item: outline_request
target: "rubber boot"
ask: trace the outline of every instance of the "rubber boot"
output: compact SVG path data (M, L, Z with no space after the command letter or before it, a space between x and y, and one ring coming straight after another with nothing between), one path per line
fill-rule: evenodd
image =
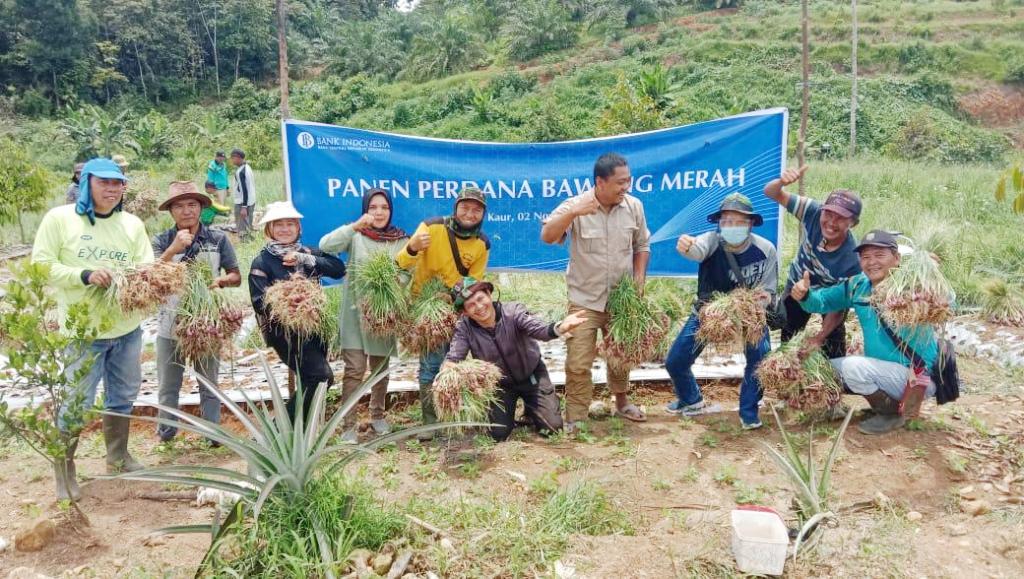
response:
M905 423L905 419L899 415L899 402L889 396L880 389L865 397L874 411L874 415L862 421L858 427L859 431L864 434L871 435L885 434L902 427Z
M68 447L64 460L58 462L54 465L57 501L71 500L78 501L81 497L81 491L78 485L76 469L74 459L77 449L78 439ZM65 473L67 478L64 477Z
M422 422L425 425L437 424L437 418L433 402L432 391L433 383L421 383L419 389L419 396L421 404ZM433 440L434 436L434 431L417 434L417 440L425 442Z
M106 456L107 474L114 474L137 471L143 469L143 465L138 462L129 454L128 448L130 417L103 415L103 431L107 452Z

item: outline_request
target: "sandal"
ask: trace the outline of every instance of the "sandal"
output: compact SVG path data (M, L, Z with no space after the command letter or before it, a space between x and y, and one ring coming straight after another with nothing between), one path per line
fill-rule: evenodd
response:
M633 404L627 404L626 406L615 411L614 415L636 422L647 422L647 417L643 412Z

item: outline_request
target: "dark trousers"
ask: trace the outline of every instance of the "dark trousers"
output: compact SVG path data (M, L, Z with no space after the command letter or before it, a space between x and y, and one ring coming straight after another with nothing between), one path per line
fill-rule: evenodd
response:
M497 391L499 399L490 409L490 422L494 424L489 433L498 442L506 440L514 428L516 404L521 397L523 401L527 417L534 429L543 434L548 434L561 430L563 425L558 398L551 383L546 366L541 362L529 380L523 383L502 384Z
M795 335L806 327L811 315L802 309L797 301L787 295L784 301L787 316L785 325L781 331L781 342L787 342ZM844 319L835 330L828 335L822 347L823 352L827 358L832 359L846 356L846 339L845 314Z
M296 390L302 389L304 416L311 406L318 387L323 382L329 388L334 382L334 375L328 360L328 346L320 337L308 337L300 340L297 335L287 333L279 326L273 324L263 330L265 342L272 347L280 358L297 377ZM291 396L285 406L289 416L294 420L298 396Z

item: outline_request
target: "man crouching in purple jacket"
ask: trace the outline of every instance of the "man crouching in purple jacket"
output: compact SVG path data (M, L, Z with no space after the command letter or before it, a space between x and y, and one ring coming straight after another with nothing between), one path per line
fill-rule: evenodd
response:
M536 431L545 435L561 430L563 425L558 400L541 355L538 340L547 341L563 336L586 321L583 314L572 314L558 323L549 323L530 314L522 303L504 303L492 301L493 284L467 277L453 288L455 306L466 313L457 324L445 365L462 361L471 353L473 358L493 363L501 369L503 376L498 387L498 401L490 409L491 435L496 441L504 441L514 429L514 415L518 399L523 398L526 414Z

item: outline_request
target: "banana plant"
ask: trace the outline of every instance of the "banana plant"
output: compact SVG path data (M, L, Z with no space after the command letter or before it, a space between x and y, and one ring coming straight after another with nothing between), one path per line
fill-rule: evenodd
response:
M318 477L331 476L361 457L365 457L381 447L424 432L459 426L485 426L481 424L443 423L406 429L360 444L333 442L345 416L354 409L359 400L387 374L387 362L380 364L365 382L326 420L320 418L325 409L328 387L318 388L310 408L303 411L302 384L296 384L297 410L293 421L284 410L285 405L281 390L264 357L262 361L275 411L270 410L264 402L251 400L242 392L251 414L246 412L223 392L201 376L196 376L202 386L213 393L246 430L243 435L236 434L219 425L174 408L156 404L155 408L178 419L136 416L132 418L175 427L192 432L220 444L246 461L247 472L207 466L175 465L148 468L115 476L111 478L214 488L233 493L241 498L223 524L174 526L156 530L157 534L212 533L214 538L200 568L204 569L225 533L234 522L249 517L258 524L261 511L269 498L276 494L300 498ZM325 577L334 577L334 564L329 536L314 522L315 536ZM128 416L123 414L104 412L114 416Z

